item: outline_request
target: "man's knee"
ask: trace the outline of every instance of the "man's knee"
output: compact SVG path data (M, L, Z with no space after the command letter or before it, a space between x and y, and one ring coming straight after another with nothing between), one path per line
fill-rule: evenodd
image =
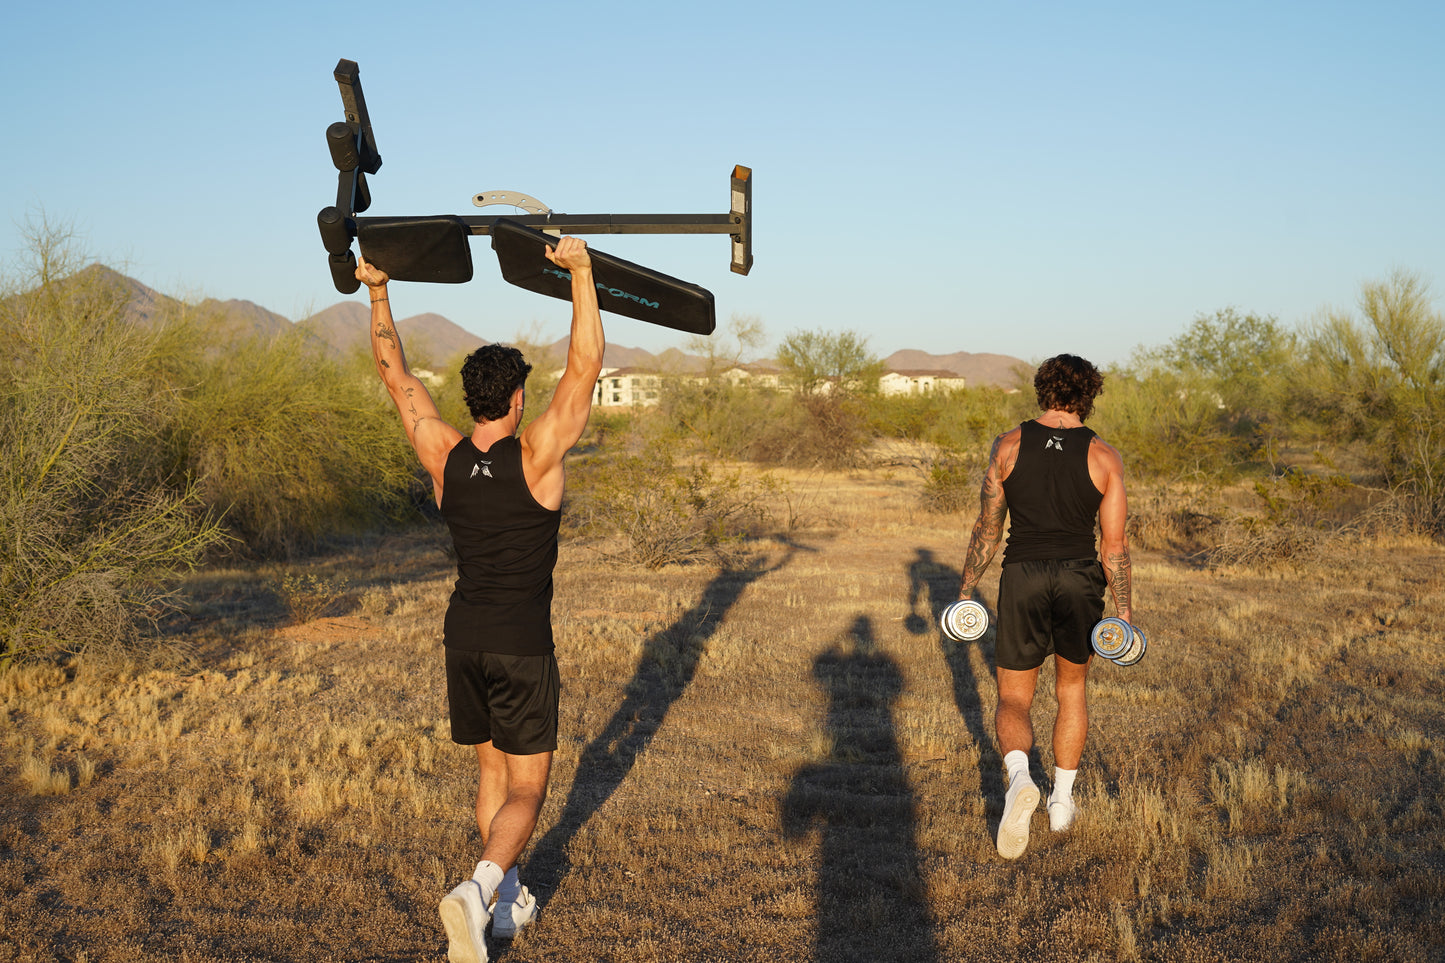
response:
M1000 706L1006 706L1011 709L1022 709L1026 711L1031 707L1035 692L1038 670L1011 670L999 668L997 672L998 692Z
M1088 667L1088 663L1078 664L1056 657L1055 664L1055 690L1060 693L1082 694L1086 687Z
M508 803L525 804L539 810L545 802L548 794L548 787L545 782L539 786L535 785L513 786L509 788Z

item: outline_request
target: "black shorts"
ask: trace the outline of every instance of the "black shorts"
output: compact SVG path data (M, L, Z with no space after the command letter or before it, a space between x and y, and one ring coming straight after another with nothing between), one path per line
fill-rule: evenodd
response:
M447 692L453 742L464 745L479 745L491 741L498 750L513 755L527 755L555 751L557 744L560 681L555 654L523 656L447 648L446 653Z
M1101 563L1095 558L1063 560L1025 561L1004 565L1000 579L996 647L996 666L1007 669L1030 670L1039 667L1050 653L1076 664L1087 664L1092 652L1089 634L1103 615L1106 581Z

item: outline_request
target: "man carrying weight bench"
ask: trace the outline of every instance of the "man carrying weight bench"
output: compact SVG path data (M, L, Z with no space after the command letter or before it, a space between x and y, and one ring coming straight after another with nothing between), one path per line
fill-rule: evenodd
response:
M469 437L443 421L424 384L409 371L389 306L388 275L361 259L355 274L371 291L371 346L376 366L401 416L407 436L433 483L436 501L452 535L458 559L458 577L444 621L448 701L453 741L475 747L480 774L475 813L484 848L474 873L439 902L452 963L486 963L485 929L490 920L493 938L509 939L536 917L536 901L518 879L516 863L536 827L557 743L559 682L553 647L551 606L564 480L563 456L578 442L587 422L603 358L604 340L590 258L583 240L562 236L544 255L559 268L570 272L573 313L566 368L546 410L518 434L525 402L525 380L531 368L516 348L485 344L466 359L461 372L466 401L476 424Z

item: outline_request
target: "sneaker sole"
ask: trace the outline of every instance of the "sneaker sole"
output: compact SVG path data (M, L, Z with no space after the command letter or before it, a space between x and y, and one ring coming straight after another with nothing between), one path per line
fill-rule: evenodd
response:
M448 956L449 963L489 963L485 943L477 947L469 932L465 908L459 899L444 898L439 904L438 911L449 941Z
M1017 859L1026 849L1028 844L1031 818L1040 798L1038 787L1030 786L1021 790L1015 799L1012 808L1004 813L999 828L996 842L998 853L1006 859Z

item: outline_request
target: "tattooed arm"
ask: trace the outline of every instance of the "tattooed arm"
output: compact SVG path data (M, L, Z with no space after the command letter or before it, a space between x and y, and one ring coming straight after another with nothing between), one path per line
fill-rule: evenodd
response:
M392 317L387 286L389 279L385 273L363 259L359 259L356 275L368 288L371 302L370 341L375 366L401 416L407 437L433 481L437 504L441 502L443 475L447 456L462 435L442 419L424 383L411 372L407 364L400 337Z
M1114 448L1095 438L1090 446L1089 459L1090 471L1096 485L1103 493L1099 514L1101 537L1100 552L1108 586L1113 599L1117 616L1132 624L1132 587L1131 564L1126 530L1127 506L1122 459Z
M1002 483L1011 471L1016 460L1020 431L1015 429L996 438L990 454L989 463L980 489L980 509L967 549L959 596L961 600L971 598L976 586L996 553L1002 538L1008 509Z

